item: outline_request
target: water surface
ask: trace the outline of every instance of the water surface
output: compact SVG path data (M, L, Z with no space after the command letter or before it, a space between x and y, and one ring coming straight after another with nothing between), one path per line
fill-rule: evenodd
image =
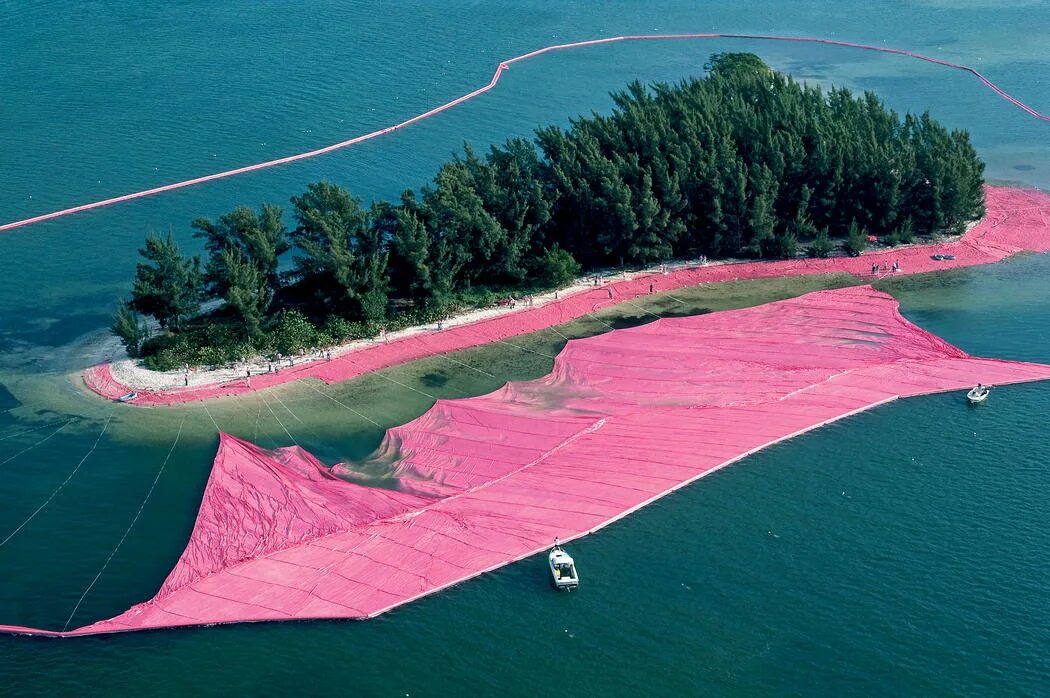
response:
M1050 385L1039 384L999 389L982 409L968 409L958 394L918 398L875 409L755 455L572 545L585 582L577 595L551 595L539 559L527 560L368 622L261 624L61 641L0 637L0 672L10 693L350 692L362 695L445 695L468 685L478 694L528 695L559 685L573 695L855 693L1042 693L1050 683L1050 593L1045 572L1050 451L1042 417L1050 408ZM138 247L147 229L170 230L191 250L188 220L246 204L285 201L312 180L331 178L367 200L421 185L464 140L483 146L610 105L607 93L632 80L675 80L698 74L713 51L753 50L772 65L811 81L875 90L895 109L930 110L947 125L969 129L993 179L1050 189L1047 128L961 74L896 57L836 48L726 41L612 45L516 64L492 93L395 135L322 158L43 224L0 236L0 541L46 504L0 551L0 621L60 629L96 575L70 625L110 616L154 594L187 539L215 449L214 424L269 447L298 442L330 461L359 457L372 449L382 431L301 385L235 400L161 410L118 408L83 395L66 375L92 359L91 335L106 327L116 298L127 293ZM550 43L642 32L715 31L811 35L901 47L977 66L1011 93L1045 111L1049 10L1045 4L959 1L868 3L773 3L548 3L414 2L382 7L330 2L299 6L25 2L1 9L0 220L5 221L328 144L402 119L486 83L498 61ZM891 285L910 319L973 353L1050 362L1050 259L1031 257ZM399 424L428 408L430 398L374 378L335 389L380 424ZM417 388L434 395L468 395L492 389L493 380L435 358L422 370L404 368ZM504 380L545 371L533 353L504 351L470 359ZM141 506L181 426L181 436L147 503ZM112 416L96 451L73 472Z

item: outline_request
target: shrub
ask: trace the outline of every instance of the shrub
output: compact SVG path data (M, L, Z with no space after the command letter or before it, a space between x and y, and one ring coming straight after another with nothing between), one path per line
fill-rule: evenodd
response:
M336 341L345 341L351 337L352 330L350 321L338 316L330 316L325 320L324 331L328 334Z
M912 219L908 216L902 223L895 232L900 243L909 244L913 242L914 238L914 228Z
M282 310L276 317L270 333L271 337L270 346L275 350L285 355L293 355L318 344L318 333L316 328L299 310Z
M541 280L553 287L559 287L567 285L572 282L579 276L581 269L580 265L569 252L562 249L556 244L546 251L542 259L540 274Z
M827 258L834 248L834 244L829 239L827 228L821 228L818 232L810 248L810 256L818 258Z
M777 235L773 243L773 251L775 256L779 258L787 259L796 258L798 251L798 239L794 232L786 231Z
M868 246L867 234L865 230L858 225L854 218L850 225L844 247L850 256L859 256Z

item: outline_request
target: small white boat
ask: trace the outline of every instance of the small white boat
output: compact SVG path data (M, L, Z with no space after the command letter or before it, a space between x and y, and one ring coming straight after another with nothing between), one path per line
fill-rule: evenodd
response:
M990 393L989 387L979 384L968 392L966 397L971 404L978 404L982 403L986 400Z
M556 539L554 548L549 552L549 562L552 584L556 589L572 590L578 588L579 580L573 559L560 546L558 539Z
M125 403L129 402L133 400L138 397L136 392L129 392L117 398L117 401Z

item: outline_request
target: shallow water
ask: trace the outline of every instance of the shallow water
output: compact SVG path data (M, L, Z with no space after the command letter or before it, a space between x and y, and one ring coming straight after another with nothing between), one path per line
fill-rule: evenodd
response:
M368 622L252 625L64 641L0 637L0 669L8 693L231 691L438 695L468 684L478 693L532 694L563 683L577 695L717 693L1041 693L1050 683L1050 592L1045 579L1049 452L1042 417L1050 407L1050 384L998 389L986 406L970 410L955 393L901 401L772 448L687 488L572 546L584 579L579 594L551 595L539 560L527 560ZM0 235L0 541L46 504L0 551L0 621L60 629L102 567L70 626L106 617L152 595L175 561L189 533L215 448L214 424L268 446L298 442L327 460L362 457L378 441L381 429L301 385L233 400L161 410L114 407L83 395L64 374L90 359L83 336L106 326L115 298L126 292L137 248L147 228L170 229L189 247L188 220L243 204L285 200L308 182L327 176L369 199L421 184L464 139L481 145L610 105L606 93L631 79L678 79L697 72L713 51L747 49L803 78L877 90L894 108L931 109L943 122L970 129L992 177L1050 189L1048 129L960 74L898 58L841 49L718 41L607 46L516 65L492 94L396 135L320 159ZM798 2L785 17L780 4L614 3L415 3L381 12L330 3L306 12L233 2L211 9L119 3L24 3L6 9L0 75L1 221L329 143L399 119L485 83L498 60L553 42L633 32L730 31L811 35L898 46L976 65L1004 88L1045 111L1046 82L1050 9L1035 4L938 2L840 5L833 17L820 2ZM990 267L893 282L908 318L972 353L1050 362L1050 257L1029 257ZM333 388L331 393L383 425L405 421L428 407L428 396L377 377ZM467 395L490 390L499 382L437 357L390 376L431 395ZM537 376L547 359L511 349L468 359L505 380ZM134 519L181 426L181 437L138 519ZM112 415L98 449L74 471Z

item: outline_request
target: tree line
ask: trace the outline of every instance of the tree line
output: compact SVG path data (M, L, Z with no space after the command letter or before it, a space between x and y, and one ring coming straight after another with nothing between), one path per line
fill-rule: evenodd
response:
M339 186L321 181L291 199L290 224L280 206L240 207L216 220L198 219L191 226L203 245L203 256L183 257L172 235L148 235L129 300L120 302L114 328L131 352L159 369L189 363L220 364L262 353L291 352L440 317L455 308L490 303L497 295L562 285L586 270L699 256L773 258L831 254L840 242L848 253L859 254L872 232L890 243L911 241L914 235L958 233L983 213L983 167L965 131L946 129L927 114L898 116L870 92L857 97L841 87L826 92L773 71L753 54L717 54L710 59L705 78L647 87L636 81L613 96L614 110L538 130L533 140L513 139L480 155L469 146L441 167L429 185L402 193L400 201L364 203ZM151 338L141 315L152 316L164 331Z

